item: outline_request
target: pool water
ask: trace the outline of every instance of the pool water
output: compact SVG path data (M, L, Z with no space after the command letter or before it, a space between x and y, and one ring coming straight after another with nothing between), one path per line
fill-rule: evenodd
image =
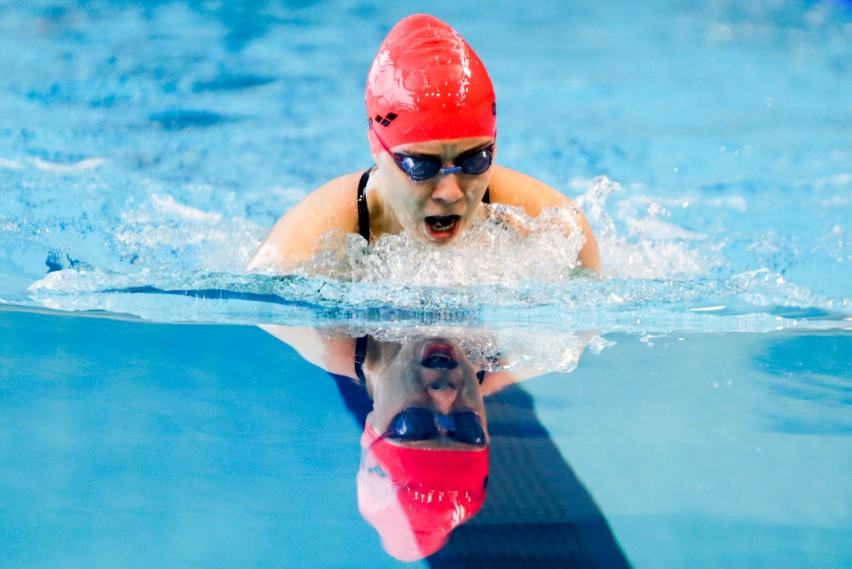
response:
M302 2L0 2L0 432L0 567L85 566L398 566L359 511L356 484L362 427L345 386L256 325L302 327L354 337L367 332L403 343L429 334L452 337L471 354L499 353L506 367L537 367L542 375L486 396L492 440L488 496L482 510L452 533L446 546L420 564L443 567L564 565L655 567L845 567L852 564L852 426L849 393L852 376L852 253L848 227L852 212L852 5L839 1L709 2L700 6L661 0L630 6L605 2L432 2L428 10L455 26L477 50L494 79L500 111L499 162L537 176L580 203L600 239L603 277L573 274L568 243L531 219L532 241L477 228L450 252L423 251L404 239L384 239L370 252L355 240L317 262L359 267L330 278L307 269L295 275L246 274L241 267L276 218L324 180L370 165L363 110L364 75L383 36L410 8L341 0Z

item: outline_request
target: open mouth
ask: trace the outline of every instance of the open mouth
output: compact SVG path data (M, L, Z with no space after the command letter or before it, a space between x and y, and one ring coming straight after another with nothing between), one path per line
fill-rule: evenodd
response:
M447 343L435 341L428 344L424 349L421 361L421 366L429 369L450 370L457 368L459 364L456 357L455 349Z
M461 216L457 215L448 215L444 216L429 216L425 218L425 224L429 235L436 240L445 240L454 236L457 232L460 224Z

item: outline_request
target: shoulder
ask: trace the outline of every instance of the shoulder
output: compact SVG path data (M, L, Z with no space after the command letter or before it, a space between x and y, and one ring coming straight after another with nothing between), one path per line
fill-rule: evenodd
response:
M333 229L338 229L348 232L357 232L358 222L357 199L357 187L363 172L354 172L333 179L313 191L280 218L263 241L247 265L249 270L271 265L283 269L310 258L314 243L318 237Z
M569 199L552 187L537 179L515 170L501 166L495 164L489 185L492 202L523 207L529 215L538 216L543 208L550 206L561 207L570 203Z
M520 172L507 168L495 165L489 185L492 203L500 203L508 205L522 207L527 214L534 217L539 216L545 207L566 207L574 203L567 197L543 182ZM596 271L600 271L600 255L597 242L589 223L580 211L576 210L576 219L580 226L585 238L585 242L578 255L580 266Z
M327 198L339 198L334 202L339 206L352 205L356 202L357 188L364 171L359 171L340 176L327 182L309 194L304 201L313 200L323 201Z

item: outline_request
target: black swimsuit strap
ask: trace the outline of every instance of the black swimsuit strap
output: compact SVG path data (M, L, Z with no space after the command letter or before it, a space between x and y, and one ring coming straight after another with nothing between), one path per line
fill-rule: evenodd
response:
M365 335L356 339L354 362L354 370L360 385L365 386L366 384L366 379L363 370L363 365L366 358L368 345L368 337Z
M357 193L358 218L359 226L359 234L370 243L370 223L369 212L365 190L367 185L372 168L365 171L362 175L359 181ZM490 190L488 187L482 199L482 203L490 204Z
M370 238L370 226L369 213L365 191L372 168L364 172L359 181L357 197L359 228L359 234L366 239L369 244Z

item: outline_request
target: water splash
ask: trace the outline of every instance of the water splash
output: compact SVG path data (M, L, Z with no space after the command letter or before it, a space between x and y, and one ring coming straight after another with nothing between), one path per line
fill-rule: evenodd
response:
M577 272L577 254L585 241L576 219L576 208L547 208L538 219L530 218L519 208L497 205L484 205L455 244L443 247L430 246L405 233L396 235L384 235L370 248L362 237L332 231L323 238L312 260L297 270L304 276L326 275L356 283L384 284L401 287L405 286L460 288L526 281L557 282L566 280Z
M772 329L794 325L849 326L844 319L852 310L850 300L826 298L786 280L779 272L767 268L724 274L720 243L670 222L667 208L636 195L609 207L607 201L625 190L607 178L597 178L578 201L597 234L605 265L602 276L577 270L577 255L584 242L572 208L546 210L539 218L531 218L518 209L504 206L484 207L467 232L452 247L432 248L407 235L385 235L370 247L360 236L331 231L319 244L314 259L289 275L243 273L242 264L256 245L260 229L242 218L192 206L192 193L203 189L187 189L180 198L153 190L147 202L120 214L121 224L109 238L109 262L87 263L62 250L50 250L47 261L54 259L54 271L27 287L28 302L65 310L109 310L161 321L208 321L242 323L325 321L329 319L431 321L474 321L531 322L556 328L639 331Z
M626 229L625 235L620 234L615 221L609 214L605 206L611 196L624 192L621 185L604 177L597 177L586 192L576 201L596 232L600 248L604 272L608 277L649 279L662 278L695 277L709 274L723 263L719 252L721 244L712 242L707 236L684 229L664 219L672 215L666 208L655 202L643 197L635 197L620 201L617 208L617 214Z

